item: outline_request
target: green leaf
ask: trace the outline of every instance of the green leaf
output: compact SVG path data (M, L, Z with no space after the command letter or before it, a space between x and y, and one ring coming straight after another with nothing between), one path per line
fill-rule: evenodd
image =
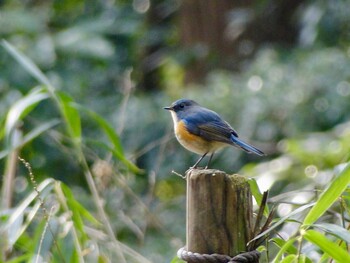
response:
M184 263L186 262L180 259L176 256L171 260L171 262L169 263Z
M143 173L143 170L139 168L125 157L125 156L121 154L113 148L112 148L106 144L100 141L94 140L89 140L89 142L94 144L98 146L99 147L103 148L110 152L118 159L129 169L133 172L136 173Z
M350 164L348 164L343 170L332 182L329 186L320 196L314 207L311 209L305 218L303 224L306 225L310 225L320 218L323 214L338 198L342 193L346 189L350 182Z
M11 148L9 148L0 152L0 160L9 154L14 148L18 147L22 147L40 135L44 132L50 129L54 126L58 124L60 121L56 119L55 119L48 122L43 123L36 127L27 134L23 136L22 140L16 145L11 145Z
M124 155L122 146L118 135L113 127L103 118L100 115L93 111L81 105L75 103L73 106L78 109L86 113L91 117L93 121L95 121L98 125L105 133L108 137L116 151L121 155Z
M262 200L263 195L260 191L259 187L256 180L254 178L250 178L249 177L248 182L250 186L251 191L258 205L260 205ZM267 217L269 213L269 210L267 205L266 204L264 211L264 215Z
M62 187L62 191L65 193L65 197L66 197L69 203L73 205L74 209L78 209L76 211L81 215L92 223L97 225L101 225L101 223L97 220L96 220L94 216L77 201L76 200L74 197L72 192L69 187L61 182L59 182L60 186Z
M319 247L319 248L330 256L335 260L338 262L350 262L350 254L345 250L340 247L335 243L328 239L327 239L325 235L318 232L314 230L307 230L302 233L302 235L305 239Z
M314 205L316 203L309 203L311 204L304 205L296 209L289 214L285 216L278 221L268 229L255 237L253 238L255 239L250 240L249 243L262 237L268 234L283 223L291 217L299 213L300 213Z
M8 234L9 238L9 244L12 246L23 233L27 228L34 218L40 207L40 203L38 201L32 209L30 205L37 197L37 191L32 191L27 197L23 199L21 203L11 213L9 218L5 224L3 228ZM52 188L53 179L47 179L38 185L38 190L42 199L49 193ZM25 218L25 221L22 219Z
M79 113L73 105L73 99L69 96L66 94L62 92L57 92L57 94L61 110L67 126L67 130L69 135L73 141L76 146L80 146L81 140L81 121Z
M348 230L340 226L335 224L325 223L321 223L319 224L313 224L312 227L320 228L321 229L326 232L331 234L343 240L348 243L350 243L350 234Z
M290 255L285 258L281 261L277 261L281 263L283 262L284 263L290 263L288 262L295 263L312 263L312 261L304 255L302 253L301 255L297 256L299 255Z
M59 187L62 191L65 197L67 206L72 213L72 219L74 226L78 231L82 237L82 238L85 242L88 238L87 233L86 235L84 228L84 224L81 215L83 214L91 221L95 223L99 222L81 205L76 201L70 189L65 184L61 183L57 183L55 187Z
M31 59L30 59L25 55L19 51L11 44L5 40L2 40L2 46L16 59L18 63L24 67L31 75L41 83L47 86L51 93L52 91L53 93L54 89L48 79L38 67L33 63Z
M7 260L6 263L17 263L30 262L29 260L32 255L33 254L23 254L25 255L18 256L14 258L11 260Z
M45 221L45 225L50 225L41 229L40 227L35 229L37 233L36 234L35 236L38 237L40 236L40 239L36 239L37 243L36 252L33 258L38 259L38 255L46 261L51 257L52 253L56 247L54 244L60 229L59 219L52 217L51 216L49 221L43 220L44 223Z
M22 143L20 146L22 146L28 143L46 131L59 124L60 122L60 120L56 119L54 119L47 122L41 124L36 127L25 135L23 136Z
M35 89L33 90L25 96L17 101L16 102L10 109L8 112L5 124L5 134L7 138L7 142L10 143L10 137L12 133L16 128L20 120L21 120L26 116L36 107L39 102L49 97L47 93L41 88L39 89ZM13 149L17 146L12 146Z
M273 238L272 240L276 245L280 247L280 249L277 254L273 261L274 262L279 262L279 261L283 254L287 252L287 253L292 254L297 254L297 250L293 244L296 240L296 238L292 238L287 241L283 240L279 238Z
M96 122L99 127L105 133L112 145L112 147L103 143L104 142L98 141L94 141L94 143L112 152L115 157L121 161L132 171L136 173L140 173L143 171L140 169L134 164L125 157L123 149L118 135L115 130L108 122L95 112L88 109L87 108L77 104L73 104L74 107L86 113L90 116L92 120Z
M297 261L296 262L297 258L297 255L289 255L282 260L283 261L279 261L277 262L284 263L296 263Z

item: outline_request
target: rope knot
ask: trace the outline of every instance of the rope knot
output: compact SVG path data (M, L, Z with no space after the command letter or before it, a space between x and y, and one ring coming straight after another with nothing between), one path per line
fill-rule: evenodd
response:
M179 258L187 262L196 263L259 263L260 253L261 252L255 251L257 250L242 253L237 255L233 257L227 256L229 255L215 254L217 253L211 254L202 254L189 251L187 251L185 247L183 247L178 250L177 254L178 258Z

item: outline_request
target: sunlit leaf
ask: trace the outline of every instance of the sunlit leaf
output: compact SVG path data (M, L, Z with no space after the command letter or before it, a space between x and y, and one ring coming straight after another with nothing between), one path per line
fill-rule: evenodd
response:
M32 191L27 197L23 199L21 203L11 213L9 218L1 230L10 233L9 241L11 246L16 242L19 237L27 228L31 222L38 211L40 206L39 202L31 209L30 205L37 197L37 191ZM41 198L44 198L52 188L53 179L47 179L38 185L38 191L40 192ZM19 226L18 222L22 222ZM25 221L22 220L25 218Z
M250 186L251 191L258 205L260 205L262 200L263 195L260 191L259 187L256 180L254 178L250 178L249 177L248 182ZM266 204L264 211L264 215L267 216L268 216L269 212L269 209L267 205Z
M47 93L41 88L39 89L35 89L25 96L17 101L16 102L10 109L7 115L5 126L5 133L8 141L9 143L9 138L19 122L21 120L26 116L36 107L39 102L49 97ZM15 146L11 148L15 148L17 146Z
M323 215L323 214L338 198L342 193L346 189L350 182L350 164L348 164L343 170L332 182L329 186L321 195L313 208L309 212L305 218L303 224L308 225L312 224Z
M283 240L279 238L273 238L272 241L280 247L280 249L272 262L279 262L280 259L284 253L293 254L297 254L297 250L294 245L294 243L296 240L296 238L292 238L287 241Z
M10 260L7 260L6 263L18 263L29 262L30 257L31 259L31 254L27 254L26 252L26 254L19 256L16 257Z
M275 262L278 263L276 262L281 263L290 263L288 262L295 263L312 263L312 261L304 255L302 254L301 253L298 257L298 255L288 255L287 257L280 261Z
M297 255L288 255L288 256L283 259L284 260L278 261L281 263L296 263Z
M180 259L176 256L171 260L171 262L169 263L184 263L186 262Z
M307 230L302 233L302 235L305 239L319 247L319 248L330 256L335 260L338 262L350 262L350 254L345 250L339 246L335 243L328 239L325 235L318 232L314 230Z

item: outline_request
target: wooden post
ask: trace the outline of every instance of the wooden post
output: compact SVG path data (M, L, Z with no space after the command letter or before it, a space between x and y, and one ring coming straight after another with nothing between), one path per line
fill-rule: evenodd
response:
M236 174L230 175L218 170L206 169L208 170L193 170L187 173L187 251L203 254L224 254L232 257L247 250L246 244L252 237L253 228L252 217L252 197L249 185L246 178Z

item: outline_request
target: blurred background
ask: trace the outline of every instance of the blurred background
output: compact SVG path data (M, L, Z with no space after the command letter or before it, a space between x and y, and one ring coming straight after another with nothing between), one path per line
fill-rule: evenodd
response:
M0 36L29 58L42 70L56 90L69 95L75 103L82 105L103 117L114 129L119 136L126 158L142 169L143 173L132 172L124 167L109 151L98 146L96 141L106 141L99 128L85 115L81 114L83 151L102 198L113 229L119 240L141 254L152 262L169 262L175 257L177 249L185 244L185 181L171 171L183 174L199 157L183 149L174 138L170 114L161 108L180 98L189 98L220 113L235 129L241 138L268 153L264 158L246 154L230 147L214 156L212 167L231 173L238 173L256 178L261 190L271 189L270 196L296 191L310 190L325 186L332 177L334 167L348 160L350 139L350 28L350 1L263 0L255 1L206 0L173 1L169 0L109 0L93 1L71 0L2 0L0 4ZM95 210L82 170L62 133L63 127L59 124L28 143L21 150L21 154L32 166L37 182L52 177L67 184L79 202L94 215ZM3 126L10 107L40 84L1 46L0 53L0 119ZM58 117L57 109L45 100L31 112L22 123L23 132L29 131L41 123ZM16 178L14 205L33 189L24 169L20 168ZM295 194L287 197L295 204L282 204L278 210L279 216L283 216L299 203L307 202L308 195ZM94 245L100 245L100 253L111 259L111 254L101 240ZM1 156L0 169L5 172L5 156ZM2 149L6 147L2 132ZM294 231L285 229L287 235Z

